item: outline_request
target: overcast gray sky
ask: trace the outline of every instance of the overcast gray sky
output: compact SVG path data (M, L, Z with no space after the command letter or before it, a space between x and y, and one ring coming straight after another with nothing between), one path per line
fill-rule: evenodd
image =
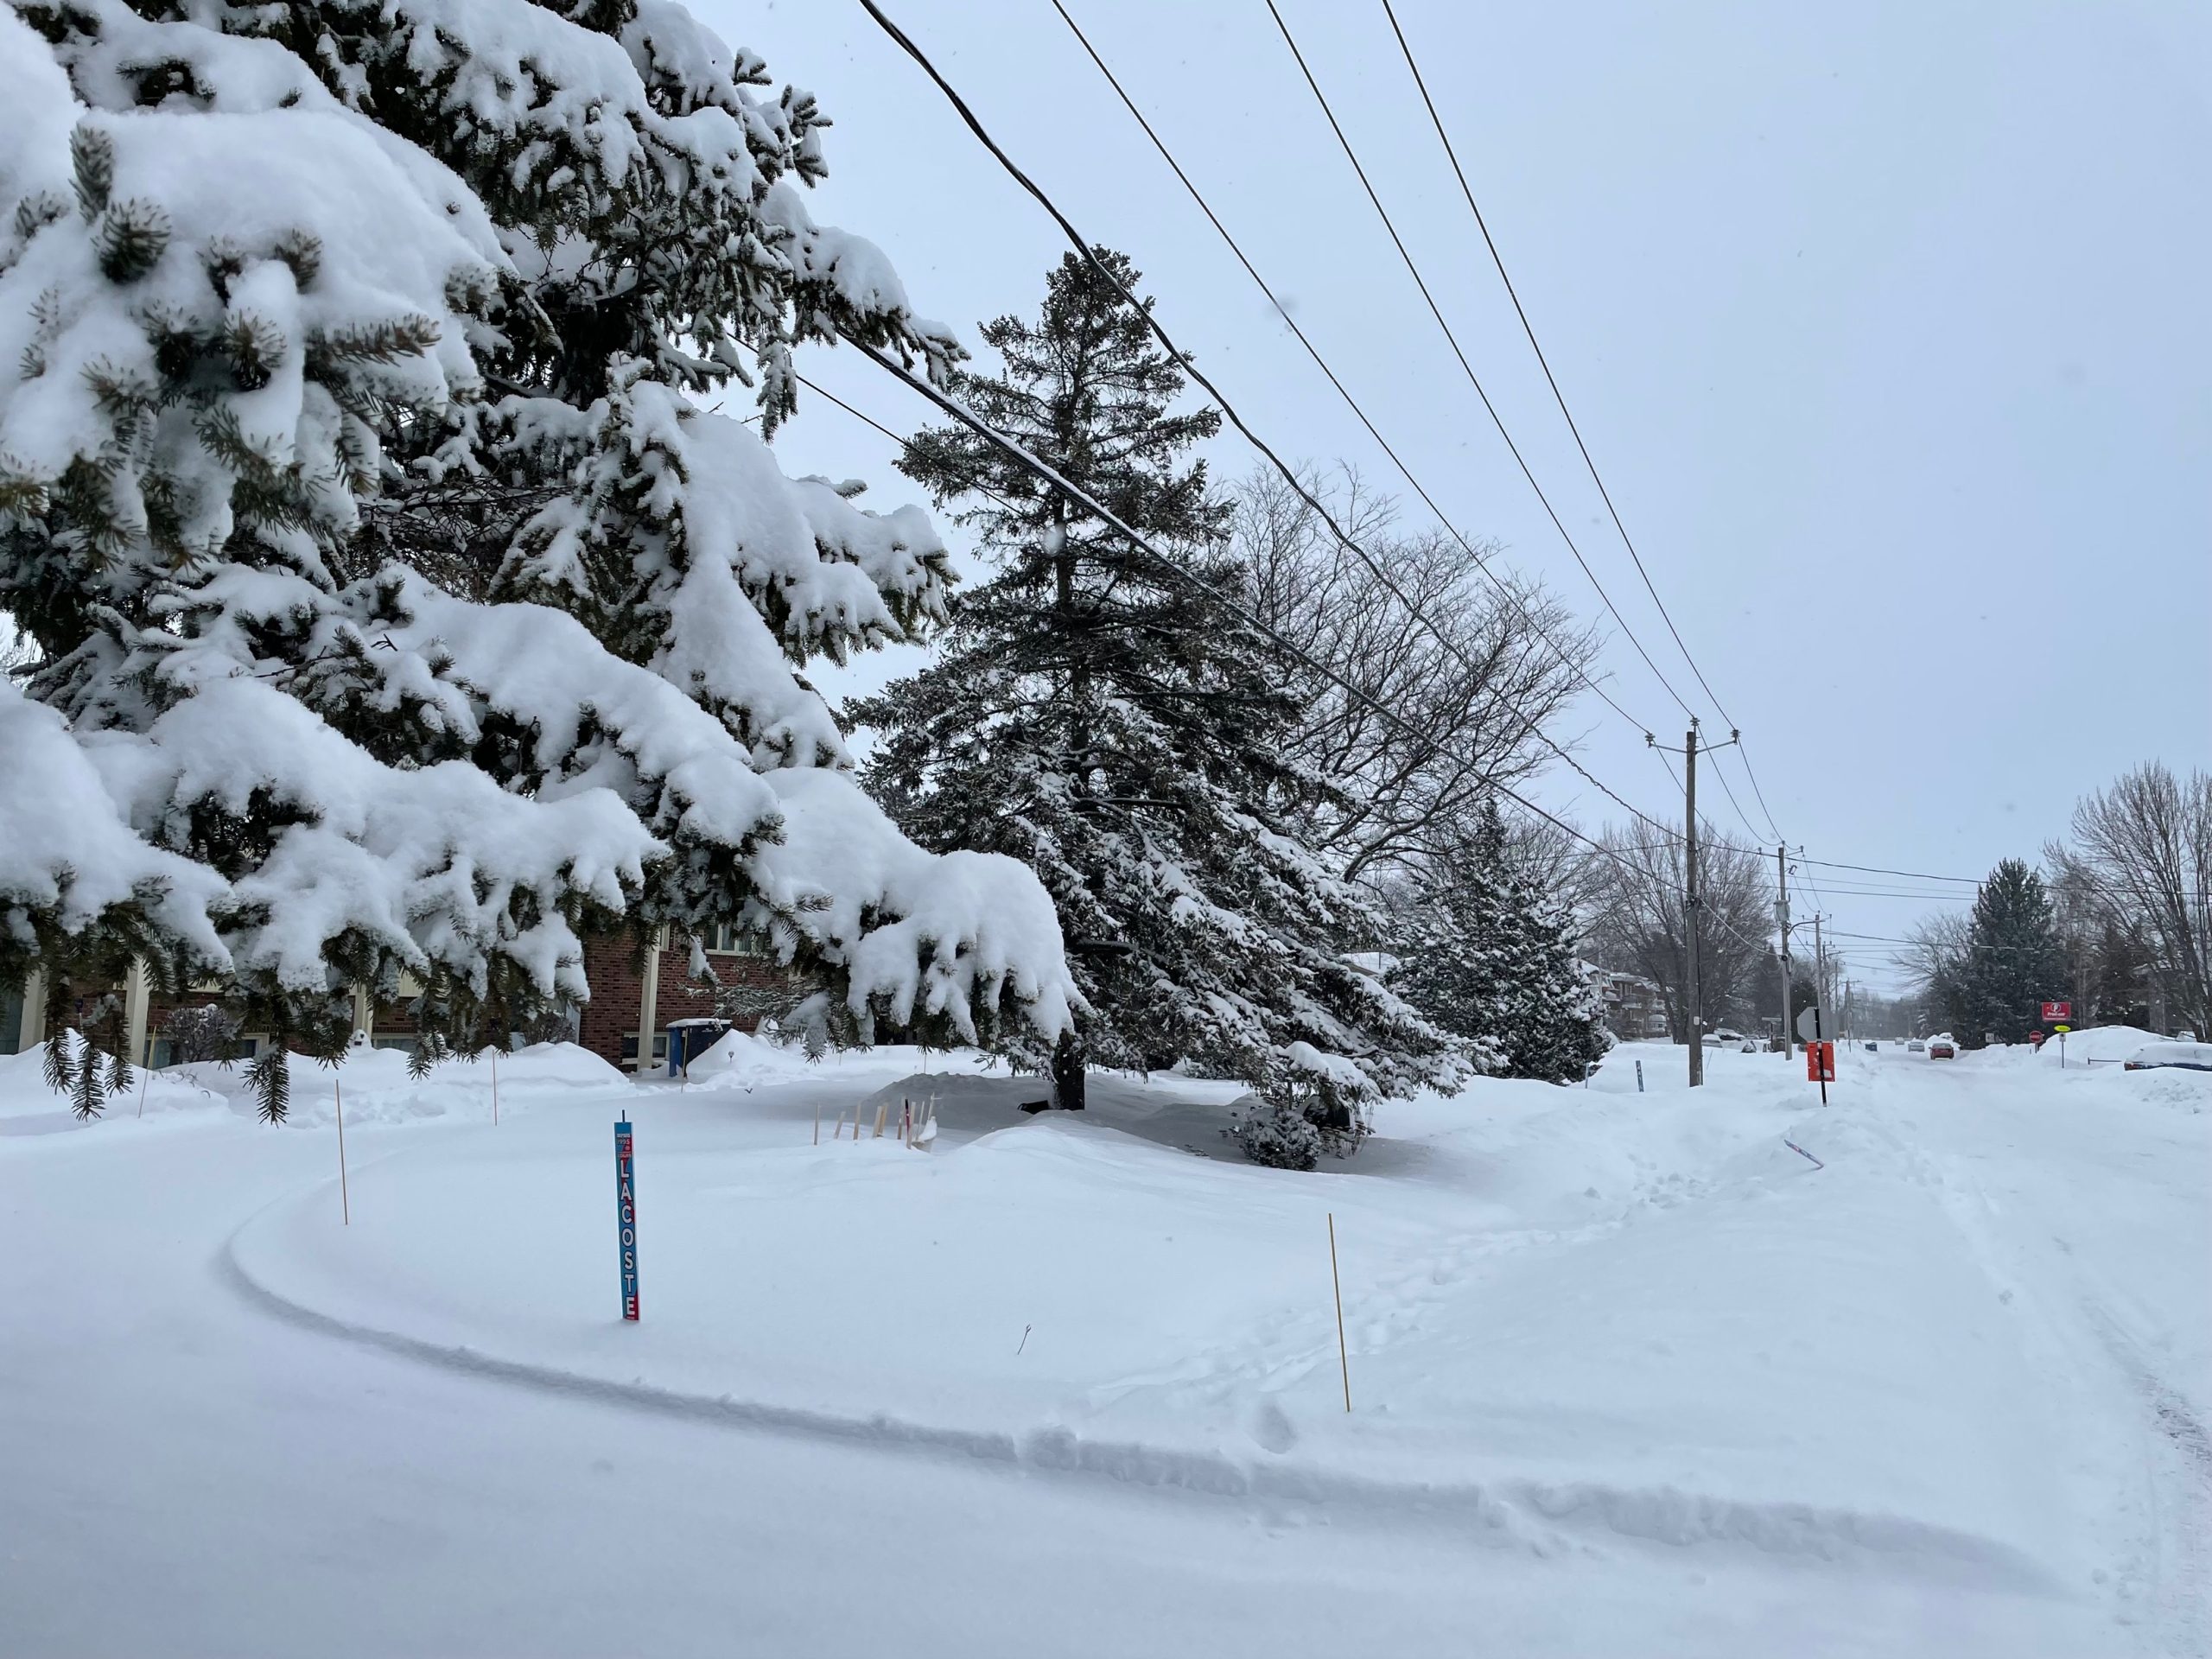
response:
M2075 796L2152 756L2183 769L2212 760L2212 5L2176 2L1479 5L1401 0L1398 10L1571 407L1688 648L1738 722L1781 829L1815 857L1970 876L2060 830ZM1464 532L1495 537L1584 617L1602 609L1447 353L1259 0L1069 0L1070 8L1297 317ZM1283 454L1355 462L1377 484L1395 478L1042 0L884 0L1004 143L1087 234L1132 254L1166 322ZM816 216L871 236L898 264L917 307L973 338L979 318L1031 308L1065 244L853 0L702 5L728 36L817 96L835 122ZM1554 408L1374 0L1278 0L1503 415L1615 603L1676 688L1719 727L1650 604ZM779 441L787 469L865 476L886 502L912 498L886 442L816 399ZM1648 812L1671 817L1680 800L1637 731L1586 697L1575 732L1589 768ZM823 350L805 371L901 431L922 419L919 401L850 353ZM1639 721L1679 745L1684 716L1610 620L1609 690ZM1896 934L1925 904L1844 889L1897 882L1815 871L1843 930ZM1540 798L1592 826L1618 811L1562 767ZM1760 835L1767 825L1734 759L1720 762ZM1710 811L1725 834L1752 835L1709 783ZM1252 459L1231 437L1213 464L1235 475Z

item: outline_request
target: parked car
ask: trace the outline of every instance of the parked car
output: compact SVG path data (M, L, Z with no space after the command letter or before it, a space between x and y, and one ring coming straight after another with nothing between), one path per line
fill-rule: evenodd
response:
M1929 1040L1926 1050L1930 1059L1952 1059L1956 1058L1956 1047L1955 1040L1948 1034L1938 1034Z
M1728 1027L1719 1027L1712 1033L1708 1040L1719 1046L1741 1046L1746 1041L1742 1033Z
M2196 1034L2193 1030L2183 1029L2176 1033L2174 1040L2184 1043L2194 1043L2198 1041Z
M2124 1069L2130 1071L2151 1069L2174 1068L2212 1071L2212 1045L2177 1039L2156 1041L2144 1046L2124 1062Z
M1917 1053L1924 1052L1925 1045L1923 1040L1916 1037L1909 1040L1907 1044L1907 1049L1909 1052Z

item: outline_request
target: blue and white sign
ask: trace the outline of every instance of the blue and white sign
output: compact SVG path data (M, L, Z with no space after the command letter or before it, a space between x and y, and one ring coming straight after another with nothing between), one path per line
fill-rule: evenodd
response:
M639 1313L632 1125L625 1118L615 1124L618 1233L623 1313L626 1321L639 1321Z

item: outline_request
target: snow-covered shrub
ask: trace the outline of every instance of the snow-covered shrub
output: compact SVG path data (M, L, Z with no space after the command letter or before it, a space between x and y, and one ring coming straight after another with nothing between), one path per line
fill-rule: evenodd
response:
M228 1060L234 1055L241 1028L238 1017L215 1003L176 1008L163 1021L160 1033L171 1043L174 1060L179 1064Z
M1241 1148L1252 1161L1268 1166L1306 1171L1316 1168L1323 1147L1323 1136L1302 1109L1287 1099L1245 1096L1232 1109L1232 1135Z
M795 408L792 347L849 335L945 373L957 346L911 312L894 272L870 244L810 219L797 190L823 177L817 110L664 0L553 10L519 0L323 0L280 7L32 0L0 12L0 603L38 648L24 700L0 691L0 772L42 779L41 799L0 801L0 983L46 967L49 987L147 957L164 984L219 971L247 1021L317 1053L344 1045L355 984L389 998L411 973L425 1053L466 1046L586 997L582 939L613 929L741 925L826 978L863 1034L881 1017L950 1041L1026 1020L1048 1040L1067 1025L1071 992L1050 900L1012 860L934 861L902 839L857 789L835 720L796 665L906 637L943 614L946 553L918 509L868 512L847 487L784 476L760 433L691 399L738 380L756 386L765 432Z

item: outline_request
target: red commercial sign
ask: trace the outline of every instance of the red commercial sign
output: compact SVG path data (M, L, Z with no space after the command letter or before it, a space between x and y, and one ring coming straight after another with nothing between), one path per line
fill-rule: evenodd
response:
M2070 1001L2044 1001L2040 1005L2040 1018L2047 1026L2072 1020Z

